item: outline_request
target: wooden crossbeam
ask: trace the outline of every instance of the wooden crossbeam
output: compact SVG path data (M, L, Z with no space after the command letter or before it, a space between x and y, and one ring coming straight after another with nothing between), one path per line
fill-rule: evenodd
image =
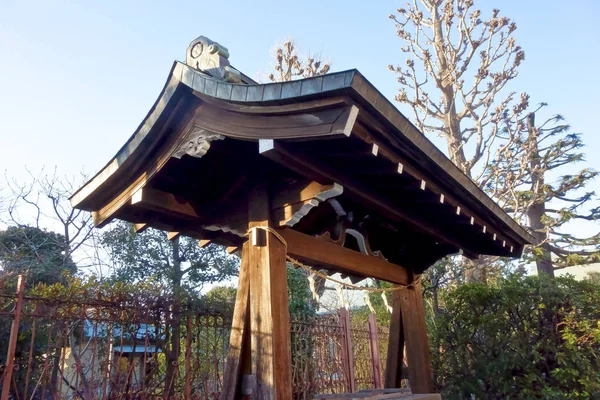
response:
M409 274L407 270L401 266L389 262L383 259L366 255L330 242L310 236L288 228L281 228L277 230L287 243L287 249L288 255L299 258L303 260L309 260L323 266L327 266L353 274L375 278L398 284L405 285L409 283Z
M216 210L203 210L201 215L193 203L171 194L148 187L143 187L132 196L131 203L134 206L186 220L194 221L200 227L209 231L218 231L231 232L239 236L244 236L247 230L247 212L239 212L232 214ZM317 182L307 180L282 188L274 197L271 204L271 218L279 226L293 226L313 208L317 206L322 202L340 195L343 191L343 187L335 183L331 184L321 184ZM143 231L149 224L135 224Z
M195 219L200 217L192 205L187 201L176 197L175 195L147 187L143 187L134 194L131 199L131 205L139 205L149 209L166 213L181 217Z

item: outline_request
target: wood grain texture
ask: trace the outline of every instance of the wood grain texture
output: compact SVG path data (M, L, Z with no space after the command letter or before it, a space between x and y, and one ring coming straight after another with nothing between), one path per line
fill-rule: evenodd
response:
M250 323L249 319L250 315L249 289L250 285L249 268L249 245L247 241L243 246L236 298L236 301L233 315L229 346L225 369L223 376L223 389L219 399L222 400L233 400L238 397L241 387L241 374L244 361L243 357L244 353L244 345L247 341L245 337L249 335Z
M402 312L402 322L406 344L407 360L410 386L413 393L417 394L434 392L433 378L429 354L428 340L425 322L425 313L422 296L422 291L420 285L399 291L400 296L400 304Z
M323 266L329 266L342 271L363 276L367 276L399 284L408 284L408 273L406 269L401 266L394 264L380 258L365 255L353 250L342 247L339 245L304 234L292 229L284 228L277 230L286 241L288 253L290 256L312 261Z
M385 374L384 385L385 388L400 388L402 379L402 368L404 357L404 332L402 316L401 299L402 291L394 291L392 295L392 314L390 324L388 343L388 350Z
M260 399L292 399L291 352L289 330L289 317L287 293L286 253L284 244L272 234L268 234L263 230L254 230L249 242L250 298L251 305L250 312L251 330L252 372L257 378L256 392L253 398ZM249 229L258 226L272 226L270 221L269 196L265 186L259 184L250 192L249 205Z

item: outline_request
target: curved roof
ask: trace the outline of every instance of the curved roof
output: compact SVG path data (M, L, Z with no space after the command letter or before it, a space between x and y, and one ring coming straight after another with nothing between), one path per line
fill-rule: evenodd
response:
M201 129L221 137L244 141L260 142L260 153L309 178L326 178L344 186L362 201L383 211L401 207L401 195L389 197L384 204L368 197L369 181L352 180L337 169L328 175L323 172L327 167L310 171L302 165L307 158L293 163L293 148L304 146L305 154L318 156L314 163L327 164L328 155L347 145L350 156L362 151L354 142L337 141L335 147L331 147L332 141L318 142L322 139L357 137L377 159L361 161L363 167L389 169L415 181L423 192L427 190L429 198L414 196L419 202L434 198L446 208L445 212L467 218L459 222L481 229L508 251L486 248L473 248L472 253L518 256L525 244L534 242L534 238L508 215L471 180L465 175L377 90L355 69L301 80L279 83L257 84L246 78L238 84L218 80L181 62L175 62L160 96L135 132L107 165L70 198L74 207L107 214L107 220L170 161L177 148L194 129ZM438 238L454 233L456 220L450 218L441 230L425 230ZM424 228L423 219L413 218L405 212L405 218L415 227ZM413 213L423 213L423 204L419 203L417 209L415 204L407 204ZM347 166L356 168L357 158ZM101 218L96 223L103 224L106 220ZM455 247L464 248L459 242Z

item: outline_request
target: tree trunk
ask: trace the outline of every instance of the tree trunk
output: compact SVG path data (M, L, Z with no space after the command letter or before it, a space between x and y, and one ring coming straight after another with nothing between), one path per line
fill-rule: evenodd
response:
M478 283L487 284L488 279L486 265L487 267L487 260L486 258L474 260L469 259L463 256L463 266L466 283Z
M533 144L534 148L532 150L530 162L530 168L532 181L531 186L531 191L534 197L534 203L529 209L527 213L531 230L533 231L533 235L536 239L537 245L535 249L535 259L538 275L547 274L551 277L554 277L554 270L551 256L551 252L542 245L547 239L543 218L546 212L545 208L544 179L543 171L540 170L540 157L538 147L537 132L535 128L535 113L530 113L527 118L528 136L528 141Z

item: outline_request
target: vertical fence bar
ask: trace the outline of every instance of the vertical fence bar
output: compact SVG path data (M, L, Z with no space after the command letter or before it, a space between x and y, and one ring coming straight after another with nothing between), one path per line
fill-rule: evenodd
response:
M185 378L184 395L184 399L187 400L191 399L191 363L192 341L192 316L190 313L187 317L186 336L185 362Z
M8 400L8 399L14 366L14 361L17 342L19 329L20 319L22 310L25 285L25 280L23 275L19 275L18 277L16 297L13 320L11 328L10 336L7 354L5 371L1 397L0 398L2 400Z
M369 338L372 372L374 383L376 389L383 389L382 369L381 365L381 361L379 351L379 344L377 323L375 314L370 314L368 320Z
M354 356L351 337L351 330L350 315L347 309L343 308L339 311L341 325L342 327L343 341L342 345L344 350L344 366L346 371L348 388L349 392L354 393L356 389L354 367Z
M27 399L28 397L29 382L31 374L31 370L33 358L34 347L35 343L35 337L37 325L38 309L38 304L36 303L32 319L33 319L31 334L31 339L30 343L28 361L25 381L24 398Z

